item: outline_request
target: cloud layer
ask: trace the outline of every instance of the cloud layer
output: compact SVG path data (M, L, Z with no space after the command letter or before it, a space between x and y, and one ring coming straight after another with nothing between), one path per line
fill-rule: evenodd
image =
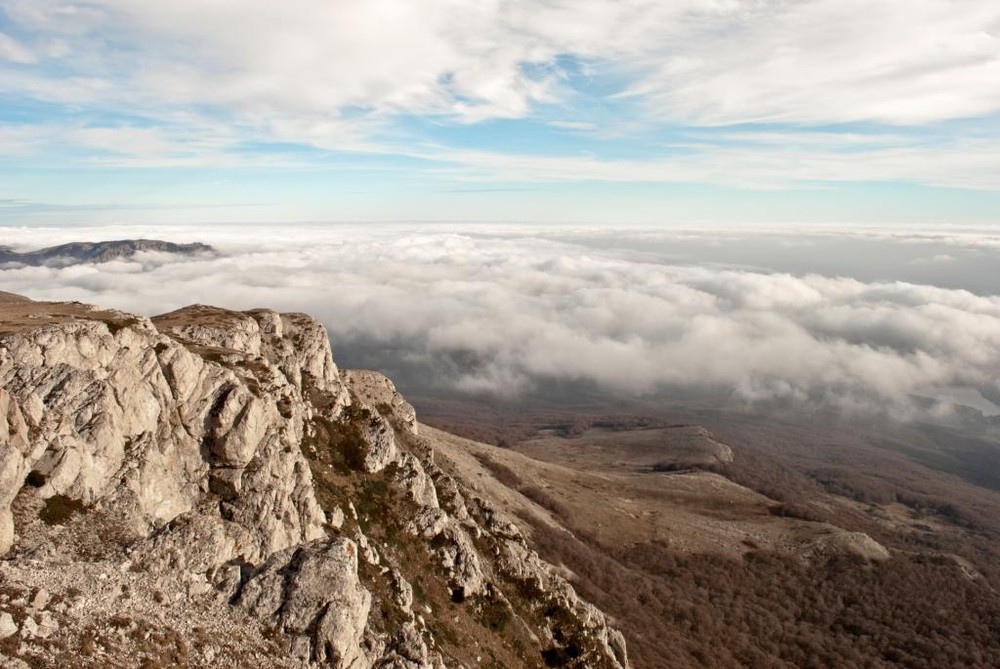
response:
M29 111L0 130L0 155L27 157L47 154L89 166L210 167L234 169L247 164L287 168L320 164L328 151L418 159L465 180L702 183L761 188L832 182L902 181L944 187L999 189L998 146L994 118L1000 110L1000 7L988 0L806 0L795 2L736 0L653 2L646 0L497 0L493 1L411 0L140 2L133 0L7 0L0 5L0 96ZM560 134L560 140L518 152L481 140L476 147L441 139L440 129L500 119L531 119ZM600 141L630 135L646 148ZM678 127L703 134L677 137ZM741 129L733 134L710 129L730 126ZM317 149L316 156L290 147ZM934 126L928 135L912 128ZM576 143L578 150L552 150ZM850 134L837 124L854 124Z
M328 117L348 107L452 115L472 121L487 117L523 117L534 104L566 98L573 91L565 58L585 63L591 74L619 73L628 82L618 93L640 97L660 114L701 125L770 121L815 122L875 121L906 124L988 115L1000 109L1000 8L984 0L927 0L863 2L856 0L664 2L606 0L461 2L426 0L240 2L154 3L125 0L8 0L2 7L15 34L0 34L0 57L19 65L58 64L71 68L70 75L7 68L2 83L78 103L103 98L217 105L248 114L293 112Z
M902 415L911 407L911 393L939 396L968 387L988 397L1000 397L1000 297L898 282L870 282L814 275L799 276L708 266L667 264L634 254L611 253L525 233L486 229L471 234L438 228L326 227L240 231L254 243L225 242L225 229L207 233L171 231L170 239L216 242L226 257L182 261L154 254L96 266L0 270L0 288L42 299L77 299L151 314L198 301L236 308L263 306L314 313L328 326L336 349L378 352L366 365L389 368L402 364L427 374L423 386L512 395L551 381L581 381L630 396L666 390L721 393L743 401L785 401L859 409L884 408ZM73 233L58 231L38 236L39 244L57 241Z

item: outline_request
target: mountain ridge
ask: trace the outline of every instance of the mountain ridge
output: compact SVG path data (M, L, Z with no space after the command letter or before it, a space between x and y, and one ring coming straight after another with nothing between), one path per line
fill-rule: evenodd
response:
M140 252L155 252L181 255L216 254L215 248L203 243L178 243L149 239L126 239L96 242L72 242L19 253L10 246L0 246L0 264L14 263L29 266L51 265L64 266L75 264L100 263L123 258L129 258Z
M422 435L411 406L376 372L338 370L323 326L308 316L259 309L242 312L198 305L150 319L82 304L8 301L0 312L0 546L0 650L14 666L161 666L168 664L431 668L483 664L506 666L629 667L624 639L602 612L580 598L555 567L539 559L519 526L475 490L476 484L449 475L434 463L434 441Z

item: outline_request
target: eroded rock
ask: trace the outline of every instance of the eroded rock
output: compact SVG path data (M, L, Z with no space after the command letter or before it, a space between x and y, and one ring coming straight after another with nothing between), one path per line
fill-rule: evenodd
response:
M336 668L367 667L371 664L361 647L372 596L361 586L358 576L358 549L354 542L344 539L330 541L322 540L277 553L244 585L238 604L258 617L275 622L282 632L290 637L290 646L300 659L320 662Z
M7 552L0 575L17 593L18 617L0 614L0 635L28 642L95 633L94 650L137 661L130 639L158 640L184 639L207 626L216 630L216 643L186 644L192 665L380 667L427 669L446 666L423 615L432 615L411 570L426 564L440 584L468 617L486 600L504 601L496 583L530 581L542 588L538 606L563 605L579 622L578 633L598 641L589 666L625 668L624 644L600 612L586 604L530 550L516 526L434 465L432 446L419 438L414 410L380 373L338 371L323 326L305 315L256 310L243 313L196 305L151 320L77 305L18 302L18 313L43 315L0 327L0 552ZM358 437L361 457L318 458L338 442L305 444L319 423ZM324 480L335 462L350 469ZM379 627L379 612L395 625ZM373 591L383 598L373 613ZM366 534L369 525L382 528L381 533Z

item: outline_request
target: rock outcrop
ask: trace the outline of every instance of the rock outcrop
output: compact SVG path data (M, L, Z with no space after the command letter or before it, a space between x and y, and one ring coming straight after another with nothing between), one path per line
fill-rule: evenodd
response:
M358 549L355 543L346 539L333 540L321 540L276 553L262 567L259 572L243 586L239 603L260 619L276 621L282 633L288 636L292 654L303 661L311 660L343 667L368 666L362 644L371 604L371 594L361 585L358 575Z
M397 418L403 427L414 435L418 433L416 413L412 405L408 403L396 389L391 380L378 372L367 370L346 370L343 374L344 381L348 384L359 400L368 405L390 413Z
M11 298L0 312L0 553L0 650L12 666L60 666L59 657L76 656L82 665L127 666L156 662L204 666L326 666L350 668L470 666L487 658L502 666L535 666L556 656L564 666L627 668L623 637L534 552L517 525L435 464L433 443L420 435L415 412L386 378L374 372L337 370L323 326L307 316L260 310L237 312L198 305L150 319L73 303L38 303Z

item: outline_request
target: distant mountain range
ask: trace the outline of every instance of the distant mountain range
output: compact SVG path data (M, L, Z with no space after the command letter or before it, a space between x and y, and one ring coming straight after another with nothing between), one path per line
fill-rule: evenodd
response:
M26 252L18 252L8 246L0 246L0 264L15 263L32 266L56 264L62 266L76 264L107 262L113 260L130 257L140 251L150 251L183 255L206 254L214 254L215 250L211 246L200 243L179 244L160 240L138 239L93 242L74 242Z

